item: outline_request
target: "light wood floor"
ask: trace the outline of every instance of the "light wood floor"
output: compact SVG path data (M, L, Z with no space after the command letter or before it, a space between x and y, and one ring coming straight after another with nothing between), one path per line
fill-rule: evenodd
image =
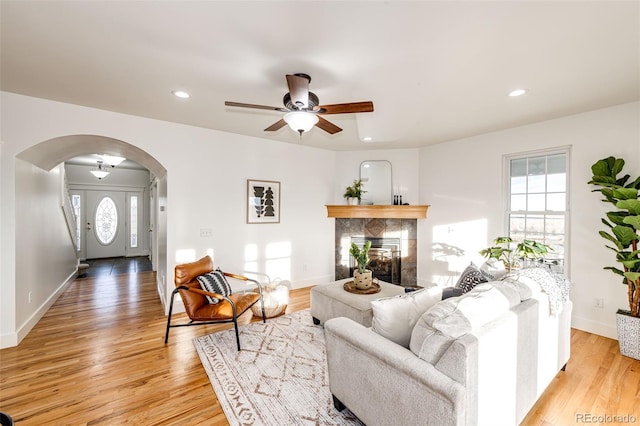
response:
M223 326L204 326L173 329L168 346L163 343L166 318L156 292L154 272L141 272L114 276L79 279L72 284L18 347L0 350L0 410L12 416L18 425L119 425L124 424L157 425L226 425L227 422L191 341L193 337L219 330ZM523 425L561 425L576 424L576 414L609 415L635 414L640 425L640 362L621 356L614 340L575 330L572 336L572 357L565 373L560 373L530 413ZM309 289L292 290L292 300L288 312L309 308Z

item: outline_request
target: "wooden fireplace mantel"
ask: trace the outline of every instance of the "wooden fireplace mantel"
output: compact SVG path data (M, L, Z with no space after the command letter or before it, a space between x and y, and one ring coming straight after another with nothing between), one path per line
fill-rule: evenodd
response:
M369 218L392 219L423 219L427 218L427 210L430 205L326 205L328 217L339 218Z

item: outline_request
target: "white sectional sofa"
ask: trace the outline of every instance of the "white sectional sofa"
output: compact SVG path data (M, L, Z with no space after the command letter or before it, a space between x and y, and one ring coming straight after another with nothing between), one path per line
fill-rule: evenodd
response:
M571 300L552 300L533 279L515 276L505 280L481 284L462 296L440 301L426 310L412 327L409 347L405 347L376 332L375 308L373 330L343 317L327 320L325 330L330 386L336 408L341 409L346 406L368 426L386 425L516 425L520 423L552 380L567 363L570 353L570 324L572 305Z

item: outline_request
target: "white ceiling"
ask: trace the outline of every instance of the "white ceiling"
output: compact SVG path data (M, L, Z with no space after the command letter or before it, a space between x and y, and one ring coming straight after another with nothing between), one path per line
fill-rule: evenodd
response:
M406 2L394 1L228 1L104 1L0 1L1 52L1 90L241 134L335 150L374 149L416 147L640 100L640 1L512 1L421 1ZM326 104L373 100L376 112L324 116L345 130L333 136L315 128L301 138L287 126L273 133L262 130L281 118L281 112L224 107L225 100L280 107L287 89L285 74L301 72L311 75L310 89ZM519 86L530 90L525 96L510 99L506 93ZM188 101L175 98L170 91L184 89L193 95ZM376 143L362 143L362 136L372 136Z

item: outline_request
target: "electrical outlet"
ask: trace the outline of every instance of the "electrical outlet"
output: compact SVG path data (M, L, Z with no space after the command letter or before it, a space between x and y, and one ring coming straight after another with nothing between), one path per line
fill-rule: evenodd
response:
M600 298L594 298L593 301L593 306L600 309L604 308L604 299Z
M28 294L28 302L29 304L32 303L32 294L31 290Z
M211 238L212 236L212 229L210 228L201 228L200 231L200 237L205 238Z

